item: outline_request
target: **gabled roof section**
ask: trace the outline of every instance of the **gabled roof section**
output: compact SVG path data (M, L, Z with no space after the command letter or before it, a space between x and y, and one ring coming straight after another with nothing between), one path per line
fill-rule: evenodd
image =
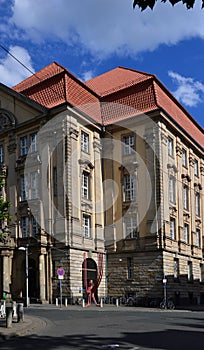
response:
M95 91L101 98L104 103L102 105L102 119L104 124L109 124L130 117L139 113L148 113L148 112L160 109L164 110L183 130L188 133L190 137L203 147L204 147L204 138L203 129L193 118L162 83L158 79L155 75L142 72L135 70L122 67L118 67L86 82L86 85ZM112 103L109 106L106 102Z
M118 67L116 68L96 77L86 82L86 85L96 92L99 96L104 97L115 92L134 86L149 79L153 77L153 75L123 67Z
M52 108L60 105L64 103L68 103L79 109L83 112L87 114L96 121L100 123L101 121L99 100L97 94L93 91L66 69L57 63L55 61L49 65L38 72L34 75L26 79L12 88L21 93L49 108Z

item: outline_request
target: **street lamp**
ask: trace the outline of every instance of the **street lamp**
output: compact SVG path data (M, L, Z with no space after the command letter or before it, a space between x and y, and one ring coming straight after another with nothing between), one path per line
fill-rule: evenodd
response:
M26 264L25 268L25 272L26 288L26 305L24 306L28 307L29 305L28 287L28 245L25 247L19 247L18 249L22 251L25 251L25 261L26 263L25 266Z

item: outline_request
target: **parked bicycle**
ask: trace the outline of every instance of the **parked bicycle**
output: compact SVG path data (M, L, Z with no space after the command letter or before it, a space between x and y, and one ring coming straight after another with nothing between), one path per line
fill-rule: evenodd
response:
M160 304L160 309L168 309L172 310L175 309L175 305L173 301L170 299L163 299L161 303Z

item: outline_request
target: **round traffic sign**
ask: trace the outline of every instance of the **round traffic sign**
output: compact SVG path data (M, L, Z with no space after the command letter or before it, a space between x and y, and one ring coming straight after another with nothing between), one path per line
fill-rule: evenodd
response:
M58 268L57 271L58 276L64 276L65 273L63 268Z

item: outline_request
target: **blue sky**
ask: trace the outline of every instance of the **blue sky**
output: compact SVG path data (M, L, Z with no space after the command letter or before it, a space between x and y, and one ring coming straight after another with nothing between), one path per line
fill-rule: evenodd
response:
M178 4L174 7L159 2L153 11L148 10L141 13L139 9L132 10L132 0L11 0L0 0L0 45L7 49L19 60L32 71L36 72L55 60L84 81L118 66L124 66L150 73L155 74L183 105L198 122L204 128L204 12L201 8L201 2L197 0L194 10L186 10L183 5ZM16 61L0 47L0 81L8 86L12 86L29 76L30 72Z

